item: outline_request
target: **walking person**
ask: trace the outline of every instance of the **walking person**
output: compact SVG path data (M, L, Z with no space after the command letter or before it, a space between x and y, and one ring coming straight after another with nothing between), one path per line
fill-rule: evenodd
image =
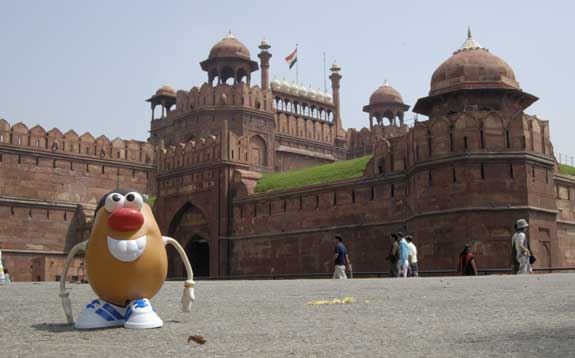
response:
M398 258L398 244L399 246L398 240L399 242L398 236L395 232L391 234L391 239L393 240L392 244L390 248L390 253L387 258L387 259L390 263L390 275L393 279L394 278L398 276L398 264L397 266Z
M333 279L347 279L346 272L345 274L346 266L351 272L351 264L347 252L346 248L342 242L343 238L339 235L336 235L335 237L337 241L335 248L335 253L333 257L334 263L334 268Z
M418 277L418 267L417 252L417 248L413 241L413 237L411 235L407 235L406 238L407 243L408 241L409 253L410 277Z
M399 277L406 278L408 270L409 264L409 252L410 254L408 243L401 233L401 238L398 243L398 265Z
M514 241L515 235L513 235L512 240L511 258L512 270L512 274L517 274L519 267L519 263L517 260L517 253L515 247ZM518 224L514 223L514 233L517 232L517 225Z
M464 248L459 257L459 261L458 272L465 276L477 276L478 273L474 257L471 251L471 245L465 245Z
M515 223L516 231L512 238L512 247L515 251L516 256L516 260L518 264L517 274L528 274L532 272L531 261L531 251L529 250L529 246L526 234L526 230L529 225L525 219L520 219Z

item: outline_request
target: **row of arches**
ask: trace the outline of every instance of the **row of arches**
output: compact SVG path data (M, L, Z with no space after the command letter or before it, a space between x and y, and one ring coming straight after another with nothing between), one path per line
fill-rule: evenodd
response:
M223 66L218 66L210 70L208 77L208 82L212 87L215 81L217 85L222 84L235 85L239 83L246 83L249 87L251 80L251 72L248 66L235 66L225 65Z
M390 126L404 126L404 111L393 112L389 110L382 113L374 112L375 113L370 113L369 118L370 124L370 128L373 128L377 126L382 127L386 126L385 125L384 121L386 118ZM375 119L375 124L373 123Z
M333 121L333 112L329 109L305 103L300 103L296 101L292 101L288 99L283 99L279 97L275 97L274 100L275 107L277 111L291 113L309 118L314 119L331 122Z
M172 111L175 106L175 102L173 103L167 103L163 101L159 102L161 103L155 103L151 105L152 116L152 120L161 119L167 117L170 112ZM159 107L159 110L156 109Z

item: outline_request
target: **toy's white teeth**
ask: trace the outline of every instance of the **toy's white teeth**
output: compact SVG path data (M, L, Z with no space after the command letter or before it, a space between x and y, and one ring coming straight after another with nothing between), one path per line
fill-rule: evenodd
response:
M113 257L123 262L130 262L135 260L142 255L145 249L147 241L147 237L143 236L135 240L117 240L112 238L108 236L107 239L108 248Z

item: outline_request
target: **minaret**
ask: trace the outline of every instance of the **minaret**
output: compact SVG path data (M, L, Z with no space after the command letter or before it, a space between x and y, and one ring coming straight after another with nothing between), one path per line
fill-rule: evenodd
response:
M273 55L267 51L271 46L264 39L259 46L259 49L262 51L257 55L260 59L261 73L261 87L264 91L269 89L269 61L272 56Z
M340 97L339 93L340 85L340 80L342 77L339 72L341 69L338 65L334 63L330 68L331 74L329 77L332 83L332 94L334 106L335 107L334 114L334 120L336 128L336 145L338 141L345 141L345 133L344 133L341 121L340 102Z

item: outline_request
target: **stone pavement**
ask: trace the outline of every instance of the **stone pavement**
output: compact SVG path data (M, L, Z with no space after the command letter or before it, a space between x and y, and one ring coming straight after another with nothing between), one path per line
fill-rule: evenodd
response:
M447 277L408 279L387 279L251 281L199 281L196 290L196 300L192 314L181 313L179 302L183 282L168 282L152 302L166 324L160 329L138 331L120 328L79 332L66 325L58 294L57 283L18 283L0 287L0 357L342 357L575 357L575 274L564 273L526 276ZM75 316L93 296L88 284L69 284ZM357 302L346 305L305 305L310 301L353 296ZM190 335L203 335L208 342L203 345L187 341Z

